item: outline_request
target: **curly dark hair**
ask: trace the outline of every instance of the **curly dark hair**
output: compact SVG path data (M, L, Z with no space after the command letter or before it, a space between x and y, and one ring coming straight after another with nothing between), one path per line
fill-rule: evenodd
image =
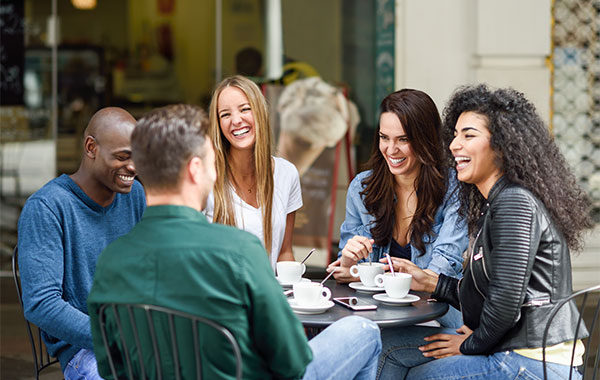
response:
M440 138L441 120L435 102L424 92L412 89L404 89L387 95L380 104L380 114L391 112L397 116L403 127L414 154L422 165L416 180L417 207L409 228L411 232L411 243L422 255L425 251L424 236L431 235L436 210L443 201L447 188L447 168L444 161L443 146ZM390 171L388 165L379 148L379 125L375 135L371 156L365 167L373 171L361 182L365 187L361 194L364 198L364 203L367 210L375 219L374 225L371 229L371 233L377 245L384 246L392 239L395 224L394 189L394 176Z
M442 136L445 146L449 146L454 137L454 129L459 116L465 112L474 112L485 117L491 134L490 145L497 155L497 164L508 180L529 190L544 203L554 221L563 233L570 248L578 252L582 247L582 231L593 226L590 214L590 202L587 196L580 188L541 117L537 113L533 104L527 100L523 94L511 88L493 89L484 84L473 86L466 86L458 88L451 98L443 113L443 131ZM485 200L475 185L460 182L461 213L467 218L470 233L473 234ZM450 154L451 165L455 164Z

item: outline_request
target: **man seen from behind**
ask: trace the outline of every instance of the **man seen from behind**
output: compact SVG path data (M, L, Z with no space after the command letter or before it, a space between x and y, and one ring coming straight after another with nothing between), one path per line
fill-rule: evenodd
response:
M309 342L300 323L293 313L272 271L267 254L259 239L253 235L230 226L209 223L201 211L216 179L214 150L208 134L208 122L204 112L195 106L175 105L157 109L140 119L132 136L132 153L138 172L147 192L148 206L141 221L131 231L108 246L100 256L92 289L88 299L95 350L101 375L108 379L112 377L99 327L97 312L103 303L140 303L165 307L213 320L226 328L233 334L241 349L244 379L298 378L313 379L374 379L381 346L378 327L373 323L360 317L349 317L335 323ZM212 335L201 334L206 342L201 353L203 378L212 379L233 378L235 366L228 346L222 344ZM110 313L107 317L108 343L116 355L120 339ZM195 378L195 365L192 355L182 355L182 378ZM165 378L173 378L172 367L163 354ZM147 361L146 370L155 371L154 363ZM191 343L190 333L182 336ZM122 364L117 372L124 373ZM165 348L170 342L161 341ZM138 371L139 367L136 363L133 370Z

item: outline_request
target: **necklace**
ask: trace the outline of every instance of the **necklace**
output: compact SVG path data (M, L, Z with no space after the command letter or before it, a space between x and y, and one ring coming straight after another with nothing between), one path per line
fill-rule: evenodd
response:
M240 193L244 193L244 188L240 185L244 182L236 180L236 175L231 171L233 182L235 187L237 188ZM250 194L252 194L252 190L256 185L257 182L255 177L254 180L250 186L248 187L247 188L247 192Z

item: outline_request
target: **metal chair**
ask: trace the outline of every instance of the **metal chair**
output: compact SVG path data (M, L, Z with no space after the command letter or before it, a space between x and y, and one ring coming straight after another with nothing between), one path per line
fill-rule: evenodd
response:
M582 375L582 379L597 379L600 375L599 369L600 357L600 344L598 334L594 335L598 324L600 307L600 294L599 294L593 312L593 317L586 323L589 332L589 336L585 345L585 353L583 359L583 365L578 368ZM579 315L574 336L577 337L580 330L582 320L584 319L585 308L590 305L594 307L594 301L588 305L588 296L592 293L600 293L600 288L600 284L574 293L572 295L558 303L552 310L544 330L542 345L543 349L544 379L548 379L547 375L546 356L546 347L548 330L554 318L564 305L568 305L571 301L581 299L581 303L578 307ZM574 366L575 346L573 343L573 350L571 356L571 368L577 368ZM568 379L571 380L572 371ZM592 358L589 354L593 354Z
M39 380L40 373L45 369L59 362L58 359L51 357L48 352L44 342L43 342L40 329L25 318L23 312L23 315L32 351L35 379ZM17 294L17 296L22 313L23 311L23 305L21 295L21 290L18 263L18 248L15 246L12 257L12 272Z
M199 326L203 325L213 329L230 344L236 365L235 378L241 380L243 366L240 348L231 332L219 324L205 318L162 307L144 304L128 304L108 303L100 306L98 313L100 329L105 352L114 379L119 379L126 375L129 380L153 378L151 368L147 368L147 363L154 363L157 379L172 378L179 380L184 377L182 372L195 373L195 379L202 380L202 363L201 356L202 350L211 350L211 346L203 346ZM193 350L194 366L193 370L182 366L181 357ZM188 347L177 340L183 336L190 337L194 344ZM171 360L173 368L165 368ZM109 342L109 334L113 339L118 341ZM139 373L133 373L139 366ZM97 354L98 361L101 356Z

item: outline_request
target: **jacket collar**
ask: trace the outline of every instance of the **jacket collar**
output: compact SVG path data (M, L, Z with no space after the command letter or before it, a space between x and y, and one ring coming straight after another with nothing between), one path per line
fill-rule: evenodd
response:
M488 204L492 203L495 198L502 190L510 184L509 180L503 175L504 176L500 177L492 187L488 195L487 202Z

